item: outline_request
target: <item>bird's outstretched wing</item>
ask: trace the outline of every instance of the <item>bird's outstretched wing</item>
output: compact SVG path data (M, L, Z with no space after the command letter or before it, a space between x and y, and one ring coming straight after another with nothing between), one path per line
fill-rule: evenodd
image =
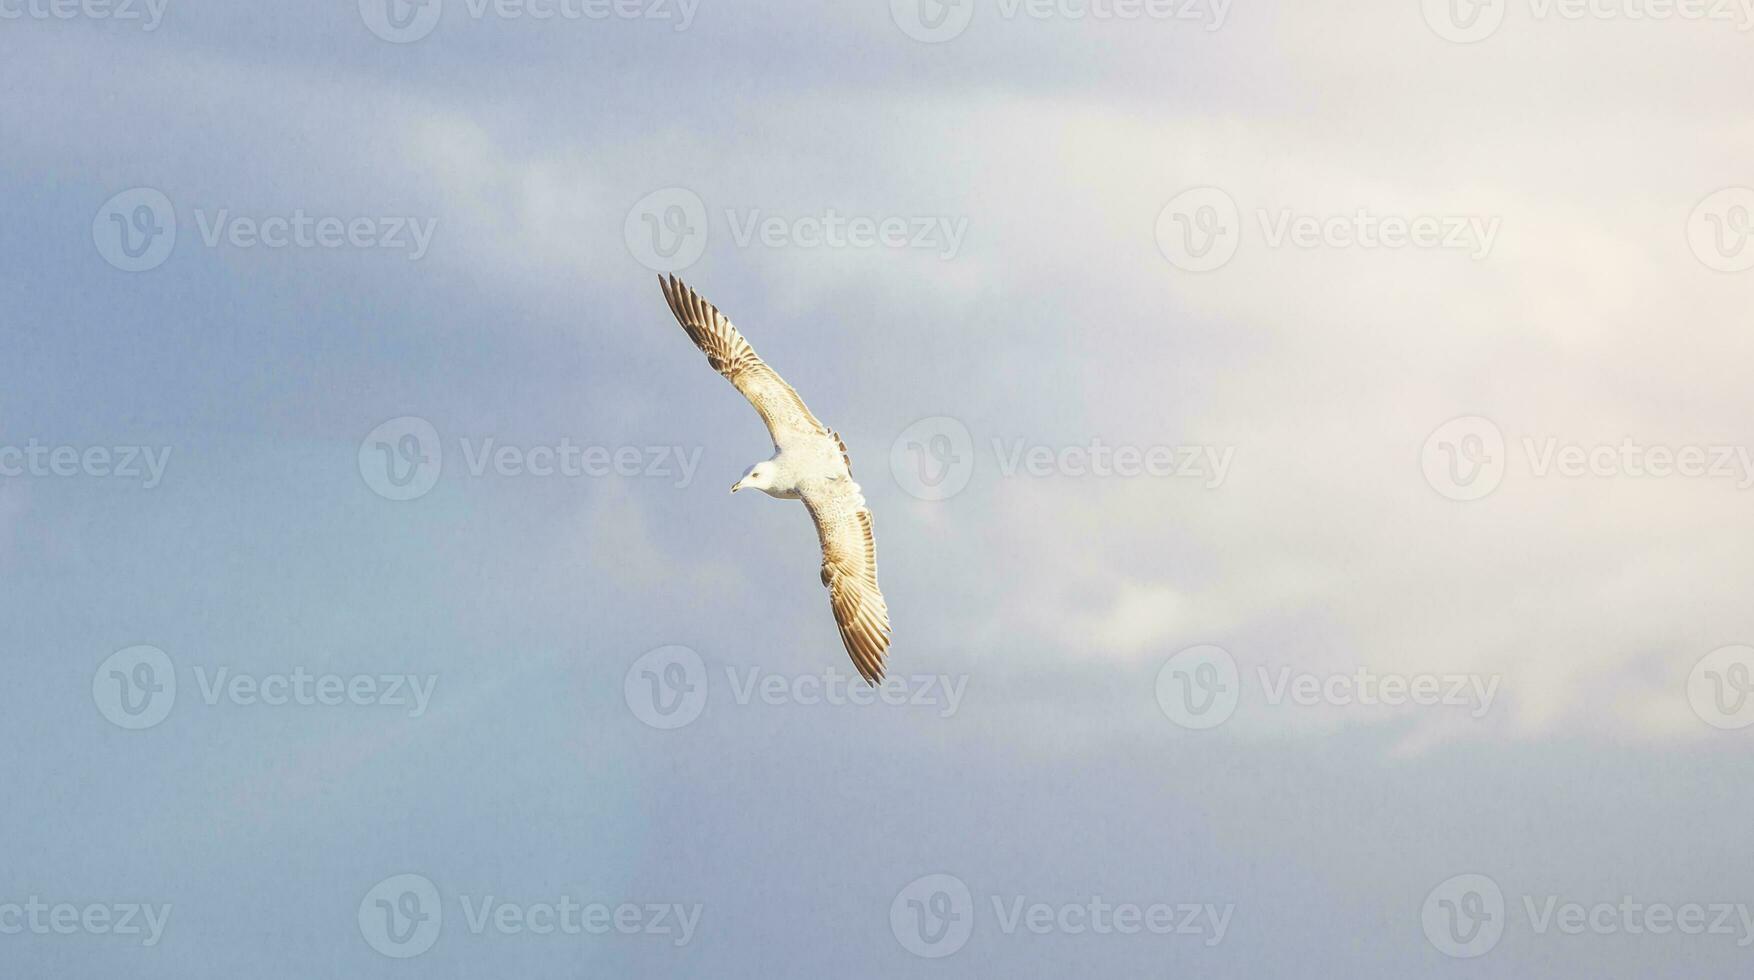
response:
M821 581L830 591L831 605L843 642L861 676L873 686L884 678L891 630L886 602L879 588L872 517L854 483L836 480L829 489L804 493L804 501L817 528L823 552Z
M762 417L776 448L808 438L827 436L830 432L809 410L797 392L763 361L728 319L691 288L672 275L659 280L672 312L694 342L706 355L711 366L730 381L746 398Z

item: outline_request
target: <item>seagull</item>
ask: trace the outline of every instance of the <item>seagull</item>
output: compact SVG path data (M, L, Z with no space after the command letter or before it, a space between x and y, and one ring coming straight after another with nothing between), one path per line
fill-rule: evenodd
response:
M884 677L891 630L886 602L879 588L872 517L858 484L852 480L850 459L841 437L815 418L793 387L762 360L730 321L714 306L674 276L658 278L672 313L711 365L748 400L765 423L774 445L774 456L751 466L730 490L755 489L779 499L803 501L816 528L822 549L821 582L829 590L831 606L843 643L860 675L874 688Z

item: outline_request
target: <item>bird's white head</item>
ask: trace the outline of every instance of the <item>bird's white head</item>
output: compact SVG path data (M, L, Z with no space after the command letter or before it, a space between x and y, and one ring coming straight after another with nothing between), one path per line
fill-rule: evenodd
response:
M772 493L776 488L775 482L776 470L771 461L762 461L750 467L744 476L731 487L732 494L743 489L754 489Z

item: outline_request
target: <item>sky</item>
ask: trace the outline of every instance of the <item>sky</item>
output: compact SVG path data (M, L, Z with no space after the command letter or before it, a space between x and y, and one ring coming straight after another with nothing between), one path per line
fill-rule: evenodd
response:
M1745 839L1754 733L1754 509L1754 171L1754 7L1745 0L1372 0L1344 5L1235 0L334 0L261 9L213 0L0 0L0 663L0 973L10 977L957 976L1746 977L1754 950L1754 884ZM723 490L773 451L757 417L673 322L655 279L674 272L716 304L845 442L871 510L895 636L883 689L858 685L829 613L814 533L797 504Z

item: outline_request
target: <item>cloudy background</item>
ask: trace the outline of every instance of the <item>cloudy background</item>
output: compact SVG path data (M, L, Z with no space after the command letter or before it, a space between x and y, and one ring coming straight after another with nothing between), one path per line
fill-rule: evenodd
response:
M1753 489L1752 12L1739 4L1138 2L568 2L559 7L321 3L264 7L200 0L126 6L0 0L0 646L0 972L10 976L1456 976L1747 975L1754 929L1732 908L1722 932L1652 934L1643 907L1754 903L1748 848ZM876 519L902 704L842 704L849 669L818 581L814 534L797 506L723 490L770 448L753 412L706 367L663 307L654 272L677 271L729 314L847 442ZM539 934L470 920L488 897L526 913L546 903L699 907L692 934ZM416 676L429 703L270 704L212 683L227 678ZM411 217L430 244L262 246L249 227L300 213L386 234ZM32 927L30 905L171 906L157 943L90 925ZM623 472L546 476L471 460L490 443L524 461L563 444L639 454ZM1096 896L1109 906L1203 905L1198 934L1099 931L1077 911ZM1195 475L1087 472L1079 452L1098 445L1228 462ZM908 242L817 241L828 216L905 223ZM111 472L126 446L170 454L159 479ZM1548 905L1616 906L1571 936ZM1650 474L1696 453L1706 473ZM1046 905L1041 932L1011 915Z

